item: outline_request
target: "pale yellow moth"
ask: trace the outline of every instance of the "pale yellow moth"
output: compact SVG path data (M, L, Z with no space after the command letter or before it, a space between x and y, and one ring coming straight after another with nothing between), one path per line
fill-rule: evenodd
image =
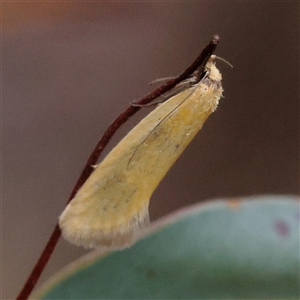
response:
M172 97L160 105L147 116L122 139L119 143L96 168L60 216L59 223L64 238L74 244L83 246L87 248L93 247L111 249L123 248L128 246L134 241L137 231L149 222L148 208L150 197L164 176L203 125L208 116L215 110L222 95L221 75L212 57L205 66L205 76L197 83L193 83L190 78L191 86Z

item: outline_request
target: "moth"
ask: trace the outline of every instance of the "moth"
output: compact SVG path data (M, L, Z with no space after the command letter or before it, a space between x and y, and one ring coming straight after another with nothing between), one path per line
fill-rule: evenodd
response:
M119 249L130 246L135 239L137 234L149 221L148 209L150 197L162 179L200 129L210 114L215 111L222 96L222 75L216 67L215 56L210 57L201 75L196 73L180 85L179 91L157 107L127 134L97 167L65 209L59 218L59 224L64 238L74 244L88 248Z

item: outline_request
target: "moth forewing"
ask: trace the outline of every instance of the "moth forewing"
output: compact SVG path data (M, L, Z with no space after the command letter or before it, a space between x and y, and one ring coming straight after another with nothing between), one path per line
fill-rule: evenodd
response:
M137 231L147 224L149 219L148 212L149 199L159 183L199 130L207 118L216 108L222 94L221 75L211 59L206 66L206 74L202 80L172 97L158 107L147 116L123 138L98 166L65 209L59 219L59 223L63 236L72 243L86 247L109 248L123 248L128 246L134 241Z

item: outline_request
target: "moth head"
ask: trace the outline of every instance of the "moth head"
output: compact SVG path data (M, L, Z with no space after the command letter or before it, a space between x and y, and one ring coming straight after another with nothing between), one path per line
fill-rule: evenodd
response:
M207 72L207 76L212 80L216 81L220 81L222 80L222 76L220 72L216 66L215 62L216 60L220 60L226 63L230 66L233 67L229 62L224 59L214 55L212 55L208 61L205 67L205 71Z

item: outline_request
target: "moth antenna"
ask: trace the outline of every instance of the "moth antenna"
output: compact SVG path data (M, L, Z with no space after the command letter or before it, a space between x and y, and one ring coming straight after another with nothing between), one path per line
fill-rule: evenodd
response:
M215 55L211 55L211 58L209 59L214 60L216 59L222 61L228 65L232 68L233 68L233 65L231 64L226 60L222 58Z

